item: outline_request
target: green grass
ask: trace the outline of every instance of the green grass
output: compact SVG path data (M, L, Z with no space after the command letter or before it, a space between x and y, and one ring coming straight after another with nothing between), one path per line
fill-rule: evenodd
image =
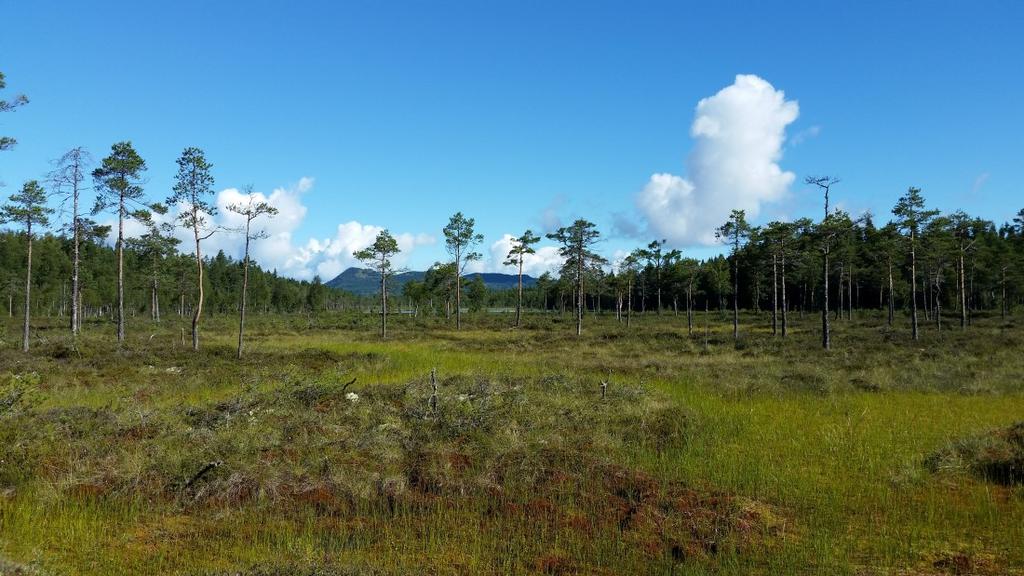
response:
M254 574L752 574L940 574L963 569L980 574L1024 573L1024 487L989 482L964 470L931 472L924 461L951 443L1024 420L1024 333L1014 322L982 317L968 331L924 329L922 341L912 342L903 325L888 331L881 316L861 311L855 321L836 321L832 352L819 350L816 317L793 318L794 332L784 341L768 333L764 315L745 314L740 343L731 341L731 324L712 313L706 349L703 313L689 336L684 316L646 314L628 331L611 316L587 317L584 337L576 339L570 316L528 315L523 329L508 329L508 316L472 316L460 333L438 318L393 318L389 342L377 341L371 315L253 316L246 359L234 361L232 317L215 317L204 322L203 350L196 355L180 343L181 319L169 318L159 328L141 320L129 324L129 341L120 353L109 342L112 326L93 321L74 350L58 319L40 321L32 354L20 354L15 320L0 327L0 408L0 544L0 573L78 574L226 574L249 570ZM437 410L430 410L429 372L436 367L440 381ZM214 460L222 464L186 487L197 471ZM600 381L609 381L607 399L600 400Z

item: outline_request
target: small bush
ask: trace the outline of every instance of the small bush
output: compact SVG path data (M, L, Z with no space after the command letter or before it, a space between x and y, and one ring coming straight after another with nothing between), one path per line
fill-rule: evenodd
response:
M21 564L12 563L2 559L0 559L0 575L5 576L45 576L50 573L43 571L37 567Z
M10 376L5 384L0 385L0 418L13 417L26 412L39 402L40 398L39 388L40 378L38 374L33 372L27 374Z
M931 455L925 461L926 467L934 473L945 471L966 471L991 482L1006 485L1015 485L1024 484L1024 420L1006 428L954 441Z

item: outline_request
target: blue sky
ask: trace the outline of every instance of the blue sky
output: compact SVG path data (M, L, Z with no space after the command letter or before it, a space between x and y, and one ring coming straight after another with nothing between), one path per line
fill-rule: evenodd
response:
M921 186L929 202L944 211L959 208L1002 223L1024 205L1018 172L1024 148L1022 2L531 2L68 2L3 0L0 67L9 81L4 96L27 93L31 104L0 119L0 133L18 137L18 148L0 155L0 176L10 193L26 179L39 178L65 149L82 144L100 159L115 141L130 139L149 164L147 193L154 201L167 198L178 155L185 146L200 146L214 164L218 191L250 184L288 211L257 256L266 264L296 277L329 276L351 263L350 252L368 242L381 226L402 235L406 267L421 268L445 257L440 230L456 209L474 217L485 236L483 268L499 269L503 234L545 229L581 216L596 222L607 237L601 248L608 256L663 236L696 257L712 253L707 234L734 203L758 214L754 221L819 214L819 198L800 183L807 173L838 174L844 179L834 194L849 211L873 210L884 221L896 199L909 185ZM236 252L238 241L223 234L212 246ZM533 262L535 271L552 264L550 249Z

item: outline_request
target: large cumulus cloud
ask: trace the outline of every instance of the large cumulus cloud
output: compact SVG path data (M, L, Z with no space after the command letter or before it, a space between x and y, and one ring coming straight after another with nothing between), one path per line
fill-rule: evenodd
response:
M786 127L797 119L799 112L798 102L785 99L785 94L760 77L753 75L737 75L734 83L698 103L689 134L696 141L687 162L687 177L664 173L654 174L636 198L637 206L652 234L668 239L673 245L711 244L715 242L714 229L725 221L732 209L745 209L749 218L756 218L763 203L781 200L796 176L779 166L784 147Z

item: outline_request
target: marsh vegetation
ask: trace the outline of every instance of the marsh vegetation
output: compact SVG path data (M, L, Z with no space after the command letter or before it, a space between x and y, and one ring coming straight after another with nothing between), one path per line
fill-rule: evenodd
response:
M525 313L517 330L512 314L467 314L460 332L439 317L393 317L387 342L377 340L374 314L258 315L248 321L248 354L236 360L235 318L227 314L210 317L199 354L180 338L188 317L156 325L138 320L118 353L107 322L86 321L75 349L62 322L42 320L30 355L19 352L20 324L5 321L0 354L0 573L31 574L179 573L184 574L782 574L1009 574L1024 569L1024 488L1020 483L1019 421L1024 417L1022 334L1014 318L979 315L970 331L922 332L916 343L906 329L888 329L880 311L834 322L832 351L820 351L817 317L792 318L787 340L771 337L770 314L744 314L741 339L732 340L732 316L708 315L709 329L688 336L685 315L636 315L629 331L610 314L590 318L582 337L575 337L573 315ZM999 446L1009 459L998 469Z

